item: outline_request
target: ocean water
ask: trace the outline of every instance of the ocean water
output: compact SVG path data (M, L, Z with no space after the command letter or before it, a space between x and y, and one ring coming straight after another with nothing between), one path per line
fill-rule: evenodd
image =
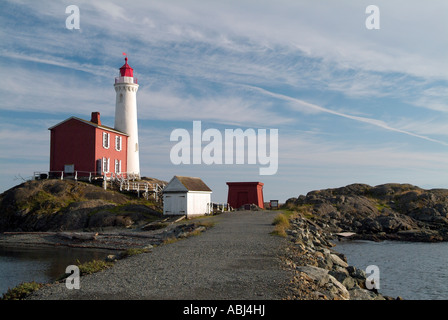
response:
M65 269L69 265L77 264L77 260L82 263L96 259L105 259L110 252L103 250L61 247L53 248L22 248L0 247L0 296L7 292L8 288L12 288L23 282L28 282L35 281L41 283L49 283L54 281L65 273Z
M347 257L348 264L364 270L370 265L374 265L378 266L379 274L379 293L396 298L398 296L408 300L448 300L448 243L424 243L408 242L386 241L381 242L361 241L336 241L334 249Z

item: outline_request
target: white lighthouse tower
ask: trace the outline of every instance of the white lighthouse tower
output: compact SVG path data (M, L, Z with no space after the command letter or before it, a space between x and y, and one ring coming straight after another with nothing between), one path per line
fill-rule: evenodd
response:
M139 149L138 136L137 111L136 95L138 88L137 79L133 77L133 70L127 63L128 57L125 58L125 64L120 69L120 76L115 78L115 82L114 86L116 93L115 125L115 129L125 133L128 135L127 157L127 170L128 174L135 176L140 179Z

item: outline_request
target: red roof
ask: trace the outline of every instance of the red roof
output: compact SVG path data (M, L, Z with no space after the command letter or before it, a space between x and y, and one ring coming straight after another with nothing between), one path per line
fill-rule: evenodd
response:
M120 74L123 78L125 76L128 77L133 77L133 69L129 66L127 62L128 58L126 56L125 60L125 64L120 68Z
M92 126L108 131L116 133L122 135L127 136L129 135L125 133L110 127L102 125L100 125L97 123L90 121L85 120L77 117L72 116L72 117L60 122L57 124L47 129L50 130L51 130L59 126L68 121L73 119L74 120L79 121Z

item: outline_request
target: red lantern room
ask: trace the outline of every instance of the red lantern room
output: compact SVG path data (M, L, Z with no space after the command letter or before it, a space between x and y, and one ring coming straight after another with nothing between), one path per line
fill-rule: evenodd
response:
M128 60L127 56L125 59L125 63L120 69L120 73L121 77L133 77L133 70L129 65L127 62Z

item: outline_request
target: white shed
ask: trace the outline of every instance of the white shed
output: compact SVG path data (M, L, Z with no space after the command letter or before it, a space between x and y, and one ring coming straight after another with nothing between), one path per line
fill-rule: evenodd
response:
M187 217L203 215L210 213L211 195L212 191L200 178L190 177L174 176L163 190L163 202L164 204L163 215L186 215Z

